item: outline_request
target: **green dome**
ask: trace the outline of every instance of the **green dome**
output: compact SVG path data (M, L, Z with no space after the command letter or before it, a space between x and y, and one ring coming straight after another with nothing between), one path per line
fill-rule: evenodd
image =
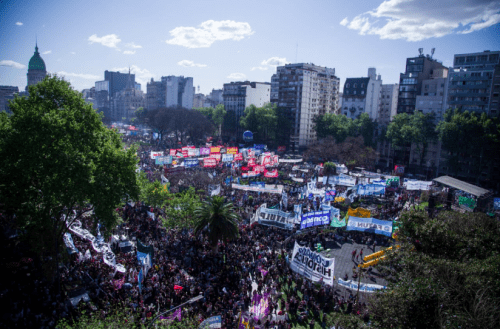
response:
M28 70L41 70L46 71L46 69L45 64L38 51L38 47L36 45L35 49L35 52L31 59L30 58Z

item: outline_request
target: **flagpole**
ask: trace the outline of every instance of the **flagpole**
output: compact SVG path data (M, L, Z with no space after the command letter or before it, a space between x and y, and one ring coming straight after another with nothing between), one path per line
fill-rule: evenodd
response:
M194 297L187 301L171 309L165 311L157 315L151 322L148 327L149 328L153 327L152 326L159 317L164 315L181 307L187 304L191 304L203 298L203 295L199 295L195 297Z

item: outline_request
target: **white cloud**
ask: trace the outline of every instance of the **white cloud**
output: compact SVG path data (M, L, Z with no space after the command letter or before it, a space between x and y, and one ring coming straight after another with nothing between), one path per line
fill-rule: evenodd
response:
M258 67L253 67L252 66L251 71L259 70L262 70L263 71L268 69L268 67L256 66Z
M18 22L15 23L16 25L21 26L23 25L23 23L18 21Z
M155 78L155 75L148 70L146 69L142 69L135 65L131 65L130 70L131 70L131 74L135 74L135 78L136 82L140 83L142 87L146 86L147 82L149 82L151 78ZM110 70L113 71L117 71L123 73L128 73L129 71L129 67L122 67L120 68L114 68Z
M286 64L289 63L286 59L287 58L272 57L270 58L262 61L261 64L262 65L277 66L281 66Z
M246 75L242 73L231 73L227 78L234 80L241 80L246 79Z
M0 66L6 66L15 68L19 69L23 69L26 68L26 65L21 64L11 60L1 60L0 62Z
M339 23L350 29L358 31L360 35L377 35L382 39L404 39L408 41L419 41L435 37L440 37L454 33L464 34L480 30L500 23L500 2L496 0L436 0L431 2L415 0L385 0L375 9L356 16L350 22L346 17Z
M77 53L75 52L71 52L71 54L75 55Z
M131 43L127 43L125 46L129 48L138 49L143 47L141 45L137 45L133 42L129 42Z
M193 61L189 60L182 60L177 63L178 65L186 67L204 67L208 66L206 64L202 64L194 63Z
M95 43L99 43L106 47L115 48L117 47L117 44L121 42L121 39L115 34L111 34L100 37L99 37L95 34L88 38L88 40L91 44Z
M234 40L238 41L254 33L247 22L237 22L229 20L221 21L208 20L200 24L199 27L177 27L169 32L173 39L166 40L166 44L178 45L190 48L197 48L210 47L215 41L228 40Z
M127 50L123 52L123 54L132 55L136 53L135 49L134 51Z
M53 51L49 50L42 53L44 55L51 54L52 52Z
M88 74L71 73L63 71L58 71L57 74L58 76L67 77L72 77L84 79L93 80L98 80L102 77L96 75Z

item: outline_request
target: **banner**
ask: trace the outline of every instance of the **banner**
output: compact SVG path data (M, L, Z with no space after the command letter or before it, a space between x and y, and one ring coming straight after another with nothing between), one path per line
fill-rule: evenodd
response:
M215 158L205 158L203 159L204 165L202 166L207 167L216 167L217 163L217 162Z
M326 190L325 193L325 197L324 201L334 201L336 195L336 191L334 190Z
M156 157L155 162L156 166L157 165L172 164L172 156L170 155L167 156L160 156Z
M286 229L293 229L295 220L294 221L295 216L294 213L289 213L279 210L266 208L264 204L258 208L256 214L259 224L268 226L272 226L281 228Z
M349 208L347 213L348 217L351 216L363 218L370 218L371 216L371 211L360 207L355 209Z
M432 181L405 181L403 185L405 186L407 190L429 190L432 183Z
M476 206L476 200L472 199L474 198L469 198L461 196L459 196L459 205L463 205L471 209L474 209Z
M223 154L222 157L222 162L232 162L233 160L233 154Z
M227 154L238 154L238 147L228 147L227 150Z
M219 153L220 153L221 148L219 147L211 147L210 150L210 154Z
M234 155L234 161L241 161L243 160L243 156L242 153L238 153Z
M322 225L326 225L330 223L330 211L328 210L323 210L325 211L321 211L311 212L303 214L301 218L300 229L304 229L310 227Z
M222 156L222 154L218 153L212 153L208 156L211 158L213 158L219 161L221 160Z
M254 149L259 150L264 150L266 147L266 145L264 144L254 144Z
M278 152L285 152L286 150L286 146L278 146L277 151Z
M359 287L359 292L371 293L381 289L386 289L386 286L371 284L361 283ZM340 278L337 280L338 284L338 285L348 288L346 289L357 290L358 288L358 281L356 280L351 280L345 281Z
M264 172L264 176L270 178L278 177L279 173L277 169L273 169L275 170L269 171L265 170Z
M67 248L67 250L70 255L78 252L78 250L75 246L72 238L70 233L65 233L63 237L64 242Z
M189 148L188 151L188 156L191 157L198 156L199 154L199 149L192 147L194 148Z
M258 173L264 173L266 169L265 168L264 166L260 165L256 165L255 167L254 165L253 171L257 172Z
M263 157L262 158L262 164L263 166L270 165L271 163L271 156L265 156Z
M217 316L213 316L204 320L199 326L199 329L206 329L221 328L221 316L219 315Z
M254 171L249 171L246 173L242 173L242 177L244 178L248 178L255 177L259 176L259 173Z
M494 198L494 201L493 206L495 210L500 210L500 198Z
M252 167L256 166L256 162L255 158L249 158L248 161L248 166Z
M169 152L170 156L176 156L177 150L175 149L170 149Z
M398 187L400 184L400 178L398 176L395 176L391 177L387 177L386 180L386 186Z
M250 312L253 316L254 320L257 321L262 318L268 315L269 313L269 299L270 293L265 293L261 295L257 294L253 295L252 299L252 303L250 307Z
M374 184L368 184L366 185L358 185L357 188L357 194L360 195L381 195L385 194L385 186Z
M258 186L262 188L265 188L265 182L253 181L254 182L250 182L249 185L252 186Z
M208 185L208 191L210 196L219 195L221 191L221 187L220 184L218 185Z
M233 189L238 189L246 191L260 192L269 193L281 194L282 192L282 187L274 188L263 188L254 186L242 185L233 183L232 186Z
M199 165L199 160L197 159L185 159L184 162L184 166L187 167L195 167Z
M210 148L204 147L202 148L200 148L200 156L207 155L211 154L210 153Z
M334 258L325 258L320 254L310 250L308 247L302 247L295 241L294 249L290 266L293 271L309 279L314 282L323 282L328 285L333 286L334 278Z
M282 200L283 206L285 209L288 208L288 196L286 192L286 191L283 190L282 195Z
M390 237L392 234L392 221L388 221L380 220L372 218L363 218L350 216L347 225L346 230L353 230L384 235Z
M172 314L166 317L162 316L159 317L159 319L163 321L168 322L175 320L180 321L182 320L182 313L181 308L177 308L179 309L174 310Z
M163 156L164 154L164 152L162 151L151 151L150 153L150 157L151 159L155 159L158 156Z

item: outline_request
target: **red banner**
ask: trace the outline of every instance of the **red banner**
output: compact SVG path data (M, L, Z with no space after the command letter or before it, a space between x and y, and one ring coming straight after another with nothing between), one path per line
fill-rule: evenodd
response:
M175 156L176 154L176 149L170 149L170 153L168 153L172 156Z
M252 167L256 165L256 163L255 158L252 158L248 159L248 166L252 166Z
M220 147L211 147L210 150L211 155L213 153L220 153Z
M203 159L204 165L204 167L216 167L217 163L217 160L214 158L205 158Z
M238 154L238 147L228 147L227 150L227 154Z
M265 170L264 175L264 176L269 178L278 177L278 171L279 170L275 169L271 171Z
M233 162L234 161L243 160L243 157L241 153L236 153L234 156Z
M242 166L241 169L243 171L248 171L252 169L249 167Z
M278 146L277 151L280 152L285 152L286 150L286 146Z
M267 165L271 165L271 156L264 156L262 160L262 165L266 166Z
M264 172L265 171L265 167L260 165L256 165L254 168L254 171L260 173Z
M218 161L222 160L221 159L221 154L210 154L209 157L212 158L216 159Z

